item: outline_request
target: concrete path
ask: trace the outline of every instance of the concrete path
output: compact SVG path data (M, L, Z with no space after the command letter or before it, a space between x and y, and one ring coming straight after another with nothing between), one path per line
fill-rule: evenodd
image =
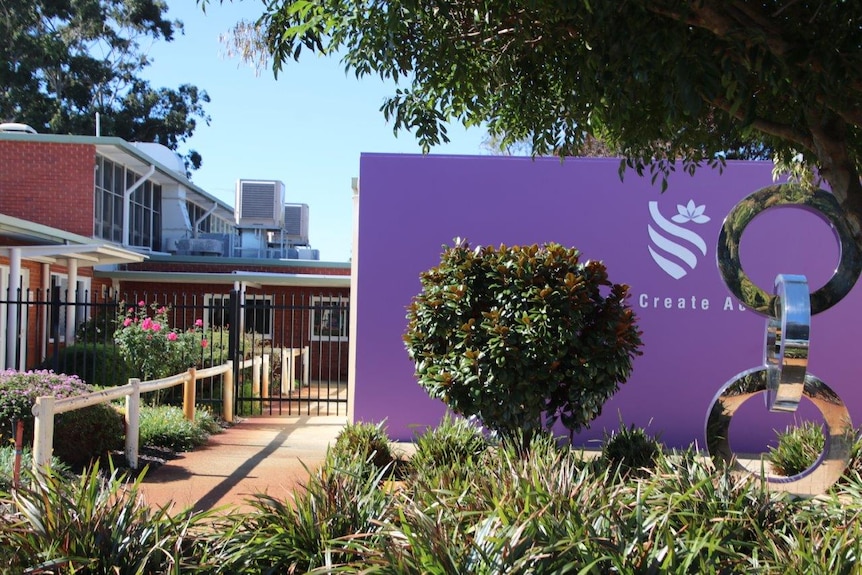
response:
M247 418L220 434L212 436L207 445L187 453L182 453L148 474L142 484L141 490L147 502L154 507L170 506L173 513L191 507L199 511L229 506L246 511L251 509L247 502L253 494L266 493L280 499L287 499L295 488L308 480L308 469L315 469L324 459L326 450L346 424L346 416L256 416Z

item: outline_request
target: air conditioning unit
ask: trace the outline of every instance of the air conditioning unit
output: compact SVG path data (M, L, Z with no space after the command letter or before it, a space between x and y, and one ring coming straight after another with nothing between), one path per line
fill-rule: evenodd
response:
M238 180L236 188L235 219L237 226L241 228L254 227L268 229L282 229L284 220L284 212L283 212L285 189L283 182L272 180Z
M286 238L289 244L293 245L306 246L309 244L309 206L306 204L284 204L284 229L286 233Z

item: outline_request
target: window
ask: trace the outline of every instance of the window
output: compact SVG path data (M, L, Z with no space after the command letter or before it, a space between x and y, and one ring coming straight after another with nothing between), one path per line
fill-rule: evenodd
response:
M220 233L233 234L235 231L235 226L214 214L205 215L210 209L202 207L190 201L186 201L187 209L189 215L190 221L193 226L199 219L204 218L198 225L197 233Z
M349 299L341 296L323 296L319 297L312 297L311 339L327 341L347 341L349 330Z
M122 243L123 237L124 192L142 177L141 175L98 155L95 174L94 229L94 236L116 243ZM130 245L159 250L161 245L161 186L148 180L139 186L131 195L129 205L129 241Z
M245 332L259 334L266 338L272 338L272 325L273 309L271 296L247 296L244 301ZM206 313L204 323L205 327L222 328L229 326L232 322L230 306L230 295L206 294L205 299Z
M50 296L53 303L50 307L49 322L49 332L52 341L55 335L59 337L59 341L65 341L67 318L67 305L61 305L70 302L75 302L75 328L89 320L89 305L86 305L91 283L90 277L78 278L76 288L69 290L68 278L65 274L51 273L51 281Z

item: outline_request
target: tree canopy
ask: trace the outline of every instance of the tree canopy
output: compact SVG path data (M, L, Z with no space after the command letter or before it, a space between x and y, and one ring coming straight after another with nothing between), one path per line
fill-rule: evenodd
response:
M101 133L134 141L158 142L174 150L191 136L199 120L210 122L203 107L210 97L195 86L185 84L175 88L155 88L139 74L151 62L141 44L143 39L171 41L182 29L182 22L165 19L166 5L162 0L0 0L0 121L26 123L40 132L79 134L95 134L96 113L100 113ZM200 167L201 156L191 150L186 156L187 167Z
M399 86L381 108L396 130L411 130L425 148L446 140L445 121L456 120L468 125L484 124L504 144L527 140L536 154L580 155L597 139L625 158L628 166L662 175L680 167L689 170L730 157L751 158L773 153L785 163L796 157L820 171L849 215L857 237L862 238L862 187L859 180L862 144L862 3L852 0L812 2L799 0L623 0L617 2L526 0L276 0L268 3L257 25L276 72L306 51L340 56L349 72L397 80Z

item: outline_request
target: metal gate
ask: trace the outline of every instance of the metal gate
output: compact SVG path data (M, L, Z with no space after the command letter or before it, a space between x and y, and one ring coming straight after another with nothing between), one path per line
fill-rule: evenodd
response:
M89 383L97 385L120 385L135 375L119 361L114 332L121 328L124 317L163 309L168 319L166 328L177 332L196 331L201 339L200 355L190 359L189 364L206 366L234 359L235 413L240 416L261 414L284 415L346 415L348 399L348 299L346 295L276 292L266 295L244 295L235 290L223 295L206 295L186 293L117 293L56 289L52 290L23 290L16 294L5 294L0 304L7 313L16 313L21 318L30 309L29 317L19 323L19 333L3 334L23 341L16 356L7 358L5 367L24 365L29 369L46 369L78 375ZM197 403L211 406L216 413L221 412L221 378L198 381ZM254 367L239 368L240 364L254 357L260 358ZM74 318L74 330L63 329L68 318ZM181 397L164 397L165 402L181 401Z

